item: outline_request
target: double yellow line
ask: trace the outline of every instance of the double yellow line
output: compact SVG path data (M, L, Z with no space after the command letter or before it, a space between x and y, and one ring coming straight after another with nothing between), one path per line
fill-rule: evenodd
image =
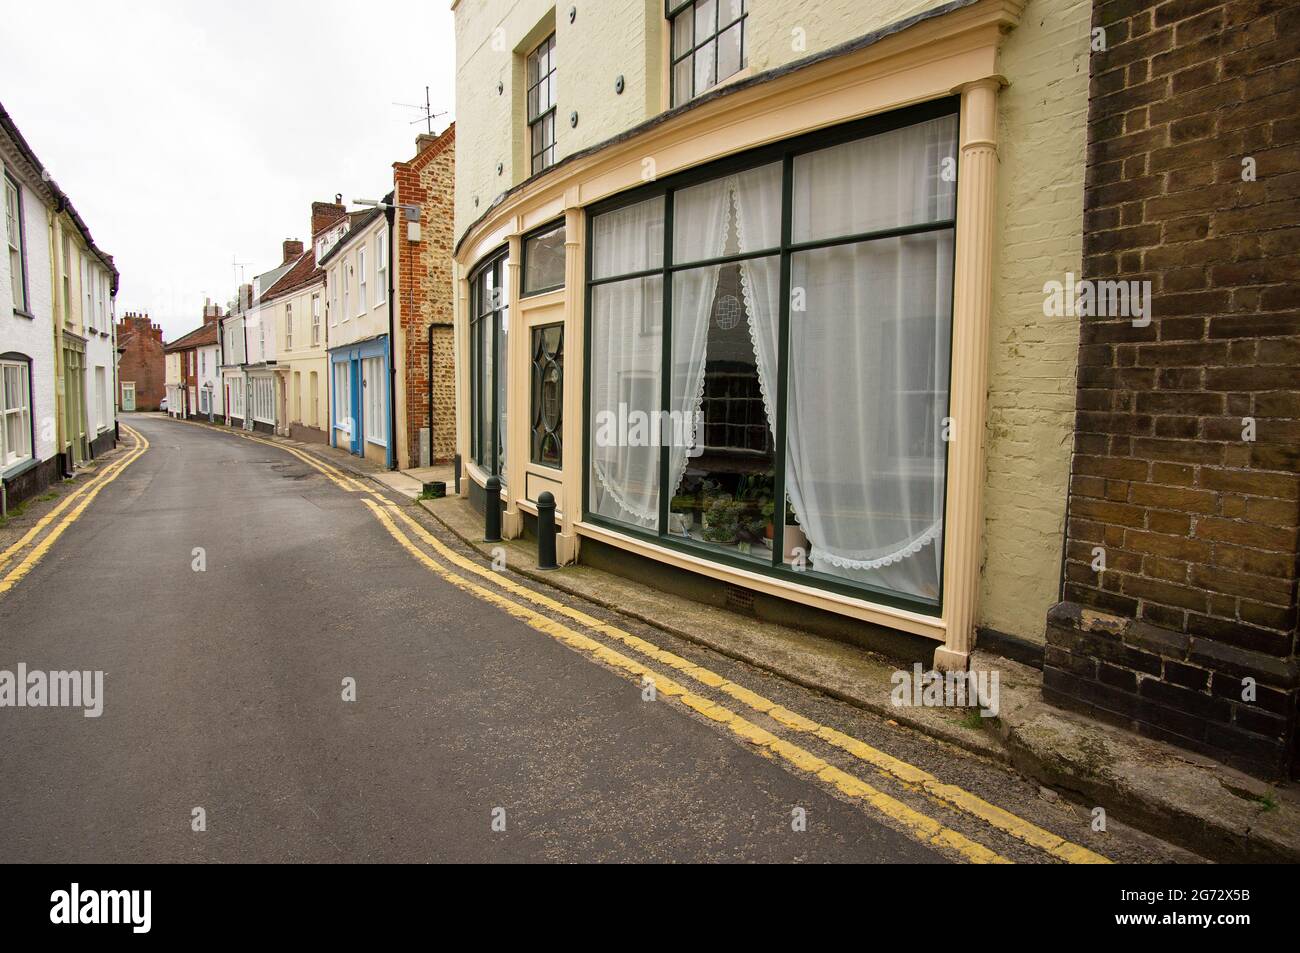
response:
M705 688L726 696L758 715L765 715L789 731L811 735L946 808L955 810L1067 863L1111 863L1106 857L1069 841L928 772L826 725L821 725L711 671L628 632L516 582L452 550L392 502L316 456L249 434L236 435L289 452L347 491L368 494L380 500L362 499L386 531L419 562L450 584L481 599L590 658L605 663L633 680L652 679L657 692L717 722L770 757L775 757L833 787L895 822L918 840L953 851L967 861L982 863L1011 863L1005 857L833 765L808 750L783 739L650 667L528 606L505 597L444 565L417 545L416 539L451 565L521 599L624 646ZM398 526L400 521L415 538Z
M790 730L810 734L943 805L980 820L1002 832L1068 863L1110 863L1107 858L1039 827L959 787L828 726L821 725L715 673L643 639L491 571L453 551L396 506L381 507L367 499L363 501L390 534L419 561L448 582L504 610L534 628L635 678L652 678L658 692L728 727L734 734L891 818L920 840L954 850L966 860L981 863L1010 863L1007 859L834 766L809 751L773 735L725 707L692 692L679 683L549 617L496 594L448 569L423 551L393 521L392 516L404 523L420 541L451 563L519 597L626 646L706 688L717 691Z
M75 507L11 570L0 579L0 595L6 593L31 571L57 540L84 512L97 495L117 478L132 463L146 452L150 445L144 436L129 426L121 426L134 440L136 445L120 460L115 462L63 500L17 541L0 554L0 572L25 547L75 503Z

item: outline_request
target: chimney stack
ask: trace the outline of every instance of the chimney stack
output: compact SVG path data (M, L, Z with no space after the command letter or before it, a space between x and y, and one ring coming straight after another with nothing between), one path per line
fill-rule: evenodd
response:
M287 239L282 242L283 257L282 264L287 264L297 259L303 255L304 247L302 240L291 239Z
M239 309L241 312L251 310L253 290L253 285L246 283L239 286Z
M212 303L210 299L205 297L205 304L203 310L203 322L205 326L216 322L221 316L221 309L219 304Z
M311 208L311 228L313 239L320 233L345 217L347 213L346 208L341 201L341 195L336 195L334 203L322 201L313 202Z

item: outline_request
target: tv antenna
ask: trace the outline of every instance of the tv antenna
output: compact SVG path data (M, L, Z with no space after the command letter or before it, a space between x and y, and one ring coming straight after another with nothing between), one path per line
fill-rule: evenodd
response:
M232 271L234 274L236 286L244 284L244 268L251 263L241 262L237 262L237 255L232 255Z
M393 102L393 105L419 110L426 115L407 124L416 124L422 122L426 122L428 134L432 134L432 119L446 115L446 111L434 113L432 110L430 96L430 89L426 85L426 103L422 105Z

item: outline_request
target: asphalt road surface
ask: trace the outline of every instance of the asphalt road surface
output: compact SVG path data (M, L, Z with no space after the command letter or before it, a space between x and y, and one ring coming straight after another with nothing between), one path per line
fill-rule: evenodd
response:
M103 714L93 719L71 709L0 708L0 861L873 861L940 862L951 858L819 784L760 754L678 705L644 701L640 687L431 573L397 543L360 499L278 448L156 417L134 416L128 420L152 445L95 499L26 577L0 599L0 669L104 671ZM344 678L355 679L356 701L342 699ZM806 811L807 830L793 830L793 809ZM192 830L199 807L207 830ZM207 566L195 572L196 548Z

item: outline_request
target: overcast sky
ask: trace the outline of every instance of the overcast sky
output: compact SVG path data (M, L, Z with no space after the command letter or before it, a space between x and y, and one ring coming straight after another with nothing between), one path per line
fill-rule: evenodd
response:
M378 198L391 189L391 163L412 158L420 113L392 103L422 103L428 85L438 133L454 118L454 34L449 0L262 0L167 0L42 3L0 0L5 43L0 62L0 99L48 170L74 202L100 247L114 256L121 275L116 312L149 311L170 341L200 324L204 295L224 303L234 295L238 260L247 278L280 264L283 238L307 240L312 200Z

